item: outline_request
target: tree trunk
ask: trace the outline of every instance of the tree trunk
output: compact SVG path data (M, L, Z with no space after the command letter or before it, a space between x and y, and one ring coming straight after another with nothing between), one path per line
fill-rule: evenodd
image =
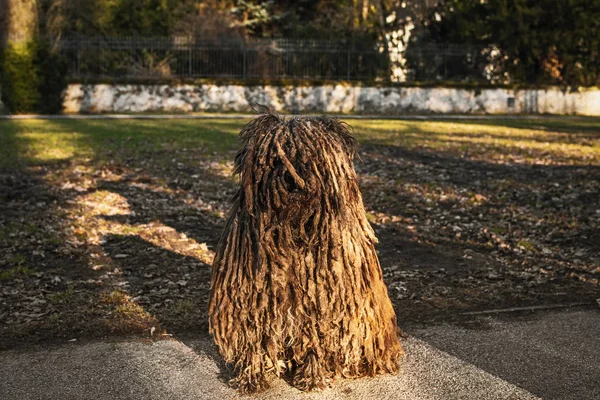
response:
M269 374L292 376L294 385L301 390L322 389L337 377L354 378L398 371L398 361L402 351L397 333L396 318L384 281L374 246L377 240L367 220L353 165L356 143L345 124L326 118L293 118L286 121L269 113L250 122L239 134L244 146L236 157L236 171L241 177L241 187L235 197L230 215L214 259L209 308L210 330L225 360L234 365L238 376L234 381L244 393L266 389Z
M0 0L0 39L5 42L16 42L20 41L27 42L35 38L37 34L38 15L37 0Z

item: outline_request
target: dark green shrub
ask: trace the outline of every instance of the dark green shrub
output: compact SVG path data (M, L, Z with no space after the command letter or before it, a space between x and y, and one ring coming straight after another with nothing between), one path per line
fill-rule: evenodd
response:
M11 113L36 113L53 114L62 112L63 92L67 85L66 75L67 67L65 60L57 53L53 51L49 43L45 41L31 41L27 43L8 43L0 59L0 88L4 105Z
M40 99L38 73L36 63L36 48L35 43L10 43L6 46L1 59L0 78L0 86L2 94L2 100L6 108L13 113L29 113L36 112Z
M45 114L56 114L62 112L63 106L64 91L67 86L67 81L66 77L67 71L67 64L64 58L52 49L49 42L40 42L37 49L36 59L35 63L38 69L38 89L40 100L38 107L38 112Z

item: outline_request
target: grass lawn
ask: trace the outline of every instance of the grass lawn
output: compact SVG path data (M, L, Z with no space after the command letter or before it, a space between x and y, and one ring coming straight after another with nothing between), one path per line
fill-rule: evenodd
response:
M147 336L167 333L206 332L206 307L212 258L237 181L231 175L239 131L246 120L0 120L0 348L41 339L62 339L133 333ZM389 292L399 316L400 324L454 316L465 311L521 305L558 304L595 301L600 295L600 120L591 118L552 118L548 119L438 122L359 120L349 121L362 147L356 165L368 215L380 240L379 254Z

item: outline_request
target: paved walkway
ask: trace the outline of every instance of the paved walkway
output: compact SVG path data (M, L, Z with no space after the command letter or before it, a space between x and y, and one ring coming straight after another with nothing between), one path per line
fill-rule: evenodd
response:
M583 309L546 312L508 318L495 316L471 317L459 326L443 325L413 330L412 336L403 342L407 354L401 375L350 381L339 381L332 388L320 393L302 393L277 379L270 390L252 398L257 399L426 399L491 399L600 399L600 309ZM81 343L69 343L50 349L41 348L0 352L0 397L4 400L47 399L228 399L239 398L236 392L225 384L228 378L209 338L197 338L192 340L143 343L135 341Z
M587 400L600 399L600 308L583 307L578 310L561 310L550 312L527 313L498 316L479 317L462 326L445 325L430 327L412 333L436 348L445 351L498 377L526 389L545 399L558 399L562 400L577 399Z
M147 344L137 342L73 344L50 350L39 350L25 353L13 352L3 353L0 368L0 392L3 400L50 399L93 399L97 400L128 399L234 399L238 394L224 383L228 377L222 376L209 339L184 342L164 341ZM476 367L438 350L416 339L410 339L405 342L407 355L403 374L396 376L341 382L323 393L304 394L281 381L276 381L272 389L254 398L259 399L416 399L535 399L531 394Z

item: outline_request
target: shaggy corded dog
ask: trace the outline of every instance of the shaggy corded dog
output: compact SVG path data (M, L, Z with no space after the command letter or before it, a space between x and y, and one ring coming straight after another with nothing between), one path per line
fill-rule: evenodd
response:
M234 365L237 375L234 381L243 392L253 392L268 388L268 374L280 375L289 373L296 387L303 390L323 389L336 377L355 378L399 371L398 361L402 351L397 332L396 317L382 277L382 273L374 247L377 240L367 220L353 165L357 143L343 123L324 117L282 119L272 114L265 114L248 123L239 134L244 148L236 155L235 170L241 177L241 187L234 198L232 209L214 259L209 306L210 330L225 360Z

